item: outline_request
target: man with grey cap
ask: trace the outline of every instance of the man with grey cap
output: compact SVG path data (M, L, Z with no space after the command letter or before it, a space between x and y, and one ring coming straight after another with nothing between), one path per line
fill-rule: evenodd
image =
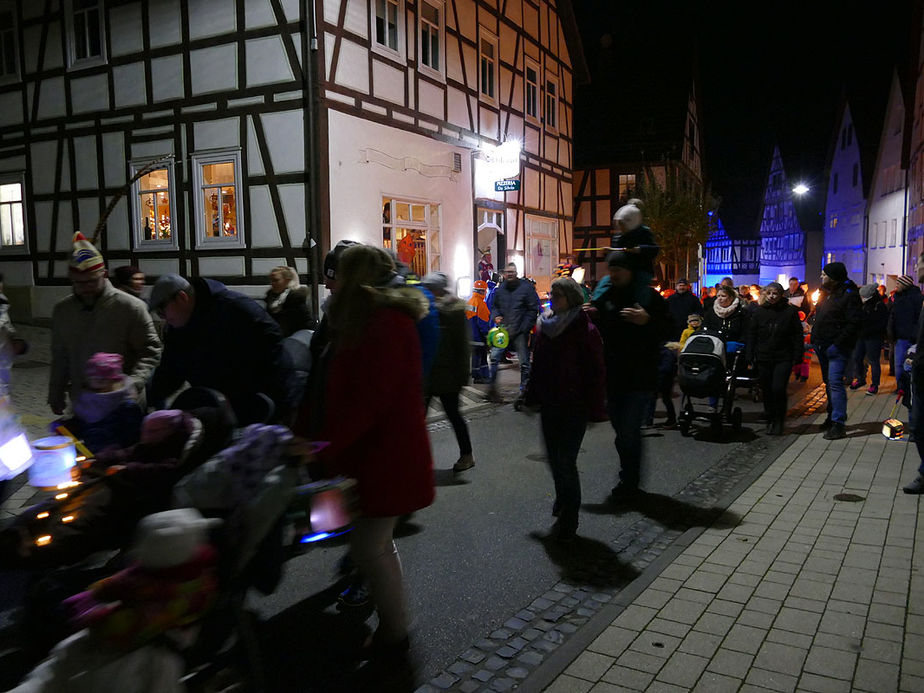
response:
M911 345L916 344L919 320L922 310L922 304L924 298L914 279L911 275L902 275L897 278L894 297L890 308L886 332L888 340L893 343L893 371L897 382L902 372L902 365L905 361L905 357Z
M211 388L222 392L228 400L241 425L263 420L267 414L266 396L273 401L276 419L287 412L281 343L282 334L275 320L253 300L212 279L194 278L190 281L176 274L168 274L160 277L153 286L149 306L166 321L163 356L149 387L150 404L161 408L166 398L178 390L184 383Z
M614 250L607 256L609 287L592 301L593 317L603 339L606 368L608 413L616 435L615 444L620 463L619 482L609 495L612 502L625 502L637 495L641 476L642 448L641 428L647 416L651 398L657 387L657 374L660 346L670 332L670 318L665 300L650 286L641 297L637 289L635 257L624 250Z

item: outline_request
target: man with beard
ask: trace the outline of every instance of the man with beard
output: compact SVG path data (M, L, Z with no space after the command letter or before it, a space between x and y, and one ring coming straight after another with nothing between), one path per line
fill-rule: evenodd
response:
M611 502L618 503L629 501L638 494L641 474L642 450L641 428L647 417L652 393L656 391L660 345L667 337L671 327L671 320L666 301L650 286L638 302L634 273L634 258L625 250L614 250L607 256L610 284L606 291L592 301L596 323L603 339L606 369L608 413L616 435L615 444L620 463L619 482L610 495Z
M847 416L847 396L844 375L847 361L852 355L859 333L862 316L862 304L857 286L848 278L845 264L832 261L823 267L821 278L825 294L816 307L816 316L811 335L811 342L818 358L827 392L828 405L828 417L822 425L827 441L846 437L845 427Z
M130 387L143 409L145 385L160 359L161 345L145 303L139 299L113 287L109 280L102 255L82 234L76 233L74 239L68 274L74 292L54 306L52 317L51 352L48 403L55 415L64 414L67 393L73 403L84 387L83 370L89 358L99 352L119 354L123 359L123 369Z
M520 397L524 391L528 380L530 367L530 354L528 344L529 335L536 322L539 311L539 299L533 284L528 281L519 279L516 265L510 262L504 270L505 280L495 291L490 324L505 327L508 333L510 345L516 352L520 369ZM499 400L496 384L498 365L507 347L493 347L490 354L490 384L489 397L495 401Z

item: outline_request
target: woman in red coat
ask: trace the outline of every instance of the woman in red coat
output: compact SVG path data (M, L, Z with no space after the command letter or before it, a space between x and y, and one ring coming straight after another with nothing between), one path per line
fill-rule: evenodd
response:
M430 505L434 497L432 462L422 394L422 357L416 322L428 313L429 306L422 292L405 286L390 286L396 277L394 261L382 248L357 244L343 252L337 274L339 288L329 307L331 342L323 429L320 439L331 442L320 458L330 470L356 479L361 514L351 534L351 553L356 565L368 580L380 621L371 643L371 654L401 654L408 648L408 624L399 557L392 537L398 517Z

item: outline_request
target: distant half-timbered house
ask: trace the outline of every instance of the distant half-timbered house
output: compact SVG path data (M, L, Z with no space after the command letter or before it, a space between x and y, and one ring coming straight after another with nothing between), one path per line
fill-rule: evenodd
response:
M729 237L720 218L717 217L714 230L710 234L703 248L703 275L700 279L701 286L708 287L719 283L727 276L733 278L735 286L759 282L760 241L756 239L740 239Z
M295 0L50 0L43 2L0 2L0 37L4 59L0 80L0 187L3 192L0 267L22 313L48 318L53 303L66 293L66 262L74 230L91 235L105 207L136 173L155 159L161 163L133 183L116 205L98 242L110 268L132 263L151 276L172 272L213 277L256 293L266 286L269 269L281 263L309 271L305 251L311 195L308 172L311 156L308 118L306 3Z
M481 252L491 252L496 268L511 260L542 289L547 289L560 256L570 251L572 228L572 96L575 80L587 79L570 0L323 0L318 3L320 197L323 245L328 248L343 238L390 247L419 276L438 269L448 274L463 295L471 283Z

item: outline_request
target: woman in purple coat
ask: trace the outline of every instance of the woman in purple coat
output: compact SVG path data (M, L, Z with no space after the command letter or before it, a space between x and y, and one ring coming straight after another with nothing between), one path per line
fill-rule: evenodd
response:
M525 406L540 408L541 426L555 487L553 513L558 519L555 537L561 541L570 541L575 537L581 500L580 482L576 460L588 421L607 421L604 399L605 376L602 339L582 308L584 297L579 285L572 278L560 278L551 283L551 310L538 319L531 374L524 399Z

